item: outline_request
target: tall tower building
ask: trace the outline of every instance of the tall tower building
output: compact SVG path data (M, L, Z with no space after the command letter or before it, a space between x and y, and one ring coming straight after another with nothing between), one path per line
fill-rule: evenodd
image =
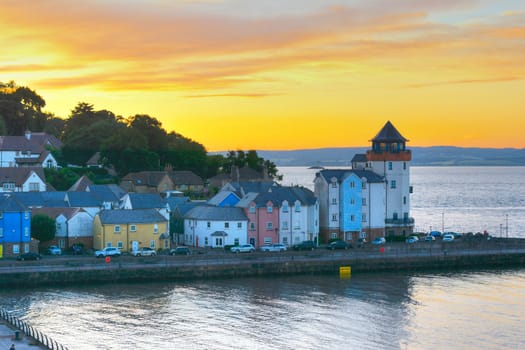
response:
M410 184L410 163L412 156L411 151L406 149L406 143L408 140L400 134L389 120L372 140L372 149L367 151L366 156L367 166L374 172L384 177L386 183L385 190L385 235L400 235L405 236L409 235L413 232L414 224L414 220L410 215L410 194L412 191Z

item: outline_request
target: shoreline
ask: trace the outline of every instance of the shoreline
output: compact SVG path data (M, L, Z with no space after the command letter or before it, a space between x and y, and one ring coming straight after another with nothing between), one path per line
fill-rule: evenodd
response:
M306 274L338 274L341 266L350 266L353 272L378 272L455 269L478 267L525 267L525 239L494 239L489 241L453 243L423 243L414 245L389 243L381 249L376 246L338 251L332 251L320 248L310 252L258 253L239 254L211 252L185 257L162 256L137 258L130 256L115 258L108 263L101 259L86 256L78 258L68 257L43 259L37 262L21 262L1 261L0 266L0 287L23 287L132 282L158 282L220 278L236 278L260 276Z

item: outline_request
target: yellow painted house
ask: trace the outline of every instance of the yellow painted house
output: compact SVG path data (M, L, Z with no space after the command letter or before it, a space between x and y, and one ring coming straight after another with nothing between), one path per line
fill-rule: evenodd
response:
M93 245L94 249L101 249L105 247L117 247L124 252L128 252L143 247L149 247L156 250L160 248L165 249L169 249L170 245L168 220L155 209L141 209L139 210L104 210L99 212L94 218L93 233Z

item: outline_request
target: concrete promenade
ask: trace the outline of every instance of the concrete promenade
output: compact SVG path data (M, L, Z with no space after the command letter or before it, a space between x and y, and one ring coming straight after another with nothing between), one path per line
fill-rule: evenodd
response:
M29 350L46 349L46 347L38 344L32 339L20 333L19 339L15 339L15 329L9 324L5 320L0 319L0 350L9 350L12 344L14 344L16 350Z

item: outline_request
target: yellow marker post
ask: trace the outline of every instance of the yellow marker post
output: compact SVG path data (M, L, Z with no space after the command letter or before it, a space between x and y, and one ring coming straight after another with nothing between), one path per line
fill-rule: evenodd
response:
M349 279L351 275L351 267L349 266L340 266L339 271L340 278L342 278Z

